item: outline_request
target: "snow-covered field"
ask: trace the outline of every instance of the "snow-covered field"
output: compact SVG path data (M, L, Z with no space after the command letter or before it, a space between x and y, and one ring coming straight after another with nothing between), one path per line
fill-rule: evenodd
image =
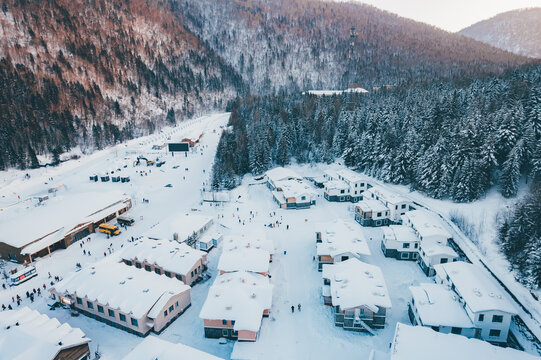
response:
M96 233L81 247L78 243L65 250L60 250L36 262L39 276L19 286L6 290L0 289L0 304L12 304L11 297L19 294L23 299L21 306L26 305L83 330L91 340L92 353L98 348L104 359L120 359L143 339L84 316L71 317L69 311L59 309L51 311L47 305L51 300L44 295L32 302L23 294L28 290L49 282L48 273L62 277L74 270L77 262L85 265L104 258L103 254L112 242L114 251L110 256L113 262L119 255L128 238L140 236L170 214L195 210L203 214L213 216L224 233L249 233L255 230L264 231L269 239L273 240L277 250L270 267L271 281L274 286L271 316L264 319L257 343L219 343L218 339L205 339L202 322L198 316L210 286L216 275L216 266L221 249L212 249L208 255L210 280L193 286L191 294L192 306L169 326L159 337L169 341L182 343L224 358L260 359L366 359L373 348L387 352L397 322L409 323L407 312L408 286L430 281L415 263L385 258L380 249L381 230L377 228L363 228L372 254L367 261L382 268L393 306L388 313L386 329L376 331L377 336L361 333L353 333L334 326L331 307L323 305L321 294L322 279L314 259L316 252L315 225L338 218L353 219L353 206L349 203L331 203L324 200L320 189L316 206L305 210L278 210L267 187L247 175L241 186L231 192L232 202L219 206L201 201L203 188L208 180L221 130L227 122L228 114L215 114L187 122L156 135L131 141L77 160L67 162L56 168L29 170L30 179L24 179L25 172L11 170L0 175L0 207L9 212L9 206L31 196L46 193L50 187L64 184L64 195L88 191L121 189L133 198L134 205L129 214L136 219L136 224L116 238L107 239L105 235ZM151 150L152 145L189 136L197 136L204 131L201 143L188 157L178 153L174 158L164 150ZM125 164L129 165L120 172L131 175L131 183L95 183L88 180L89 175L107 171ZM167 161L161 168L141 166L133 167L134 158L141 154ZM295 170L305 176L320 174L323 166L296 166ZM290 306L302 304L302 311L291 313ZM264 225L278 221L282 224L278 227L271 228ZM440 209L438 204L430 204L436 209L448 211L449 206ZM149 203L142 203L142 198L149 199ZM91 256L82 254L84 248ZM398 191L408 190L394 187ZM251 218L250 212L257 214Z

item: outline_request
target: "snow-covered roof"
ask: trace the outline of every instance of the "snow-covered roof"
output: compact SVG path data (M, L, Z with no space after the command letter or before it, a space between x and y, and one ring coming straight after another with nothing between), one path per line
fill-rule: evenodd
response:
M174 272L178 274L185 275L190 271L197 262L206 256L205 252L194 249L184 243L179 243L173 240L155 240L143 238L125 246L121 254L123 260L132 260L145 261L151 264L158 265L166 271Z
M194 348L180 343L173 343L152 335L147 337L142 341L125 356L122 360L223 360L223 359Z
M350 187L348 184L341 180L331 180L324 183L325 188L328 189L346 190L350 188Z
M227 251L223 251L218 263L218 270L227 272L238 271L249 271L259 273L267 273L269 269L269 265L270 253L266 250L254 248L241 248Z
M381 199L379 200L384 200L390 203L395 204L406 202L412 202L409 199L394 192L380 186L376 185L366 190L376 195Z
M385 239L392 240L400 242L417 242L419 241L414 231L411 227L403 225L391 225L382 229Z
M458 258L458 254L450 246L433 241L422 241L420 247L424 251L427 256L431 256L442 255L454 258Z
M61 323L55 318L50 318L46 315L40 313L25 306L17 310L0 311L0 358L14 360L39 359L54 359L57 354L62 350L87 343L91 341L79 328L72 328L68 323Z
M455 291L462 297L473 312L496 310L513 314L517 313L515 306L508 300L507 296L500 287L496 285L494 279L488 277L476 266L470 263L459 261L457 262L435 265L434 268L438 276L444 280L448 275L451 283L455 285Z
M470 339L462 335L448 334L444 334L422 326L413 326L397 323L393 341L391 344L390 359L393 360L450 360L465 359L488 360L533 360L539 358L526 353L510 348L499 347L478 339Z
M272 302L272 293L273 287L270 283L268 277L255 273L239 271L238 272L226 273L218 276L209 290L207 298L202 308L199 316L201 319L214 320L235 320L234 329L238 331L240 330L259 331L264 310L271 308Z
M446 287L440 284L428 283L422 283L417 286L413 286L409 287L416 308L423 325L428 326L446 326L466 328L473 328L474 326L467 314L457 295Z
M308 93L309 94L319 96L327 96L340 95L344 93L368 93L367 89L361 88L348 88L350 89L340 90L307 90L309 91L302 93L304 94Z
M356 183L354 182L365 181L367 179L360 174L348 168L344 168L337 171L336 174L343 179L349 182Z
M297 180L286 180L282 181L279 181L274 184L278 187L282 189L282 193L285 198L290 198L294 197L296 198L302 195L313 196L311 197L318 195L313 188L309 185L301 181Z
M342 262L331 264L323 264L322 277L330 280L330 289L333 306L339 306L343 310L361 306L365 306L374 312L378 312L378 307L391 308L391 302L390 298L381 269L377 266L365 263L355 258L352 258Z
M288 168L278 167L275 168L267 171L266 175L268 179L274 182L285 180L294 179L302 180L302 177L292 170Z
M349 252L358 256L366 255L370 255L371 253L363 233L357 224L346 220L338 219L331 222L321 224L322 231L321 229L322 242L317 244L317 255L329 255L333 257L343 253Z
M364 212L384 212L389 210L383 203L377 200L373 199L368 199L358 202L356 206L357 206Z
M183 242L185 241L196 232L198 232L213 221L213 217L194 213L178 213L163 220L148 231L146 234L149 238L156 239L165 239L174 240L174 234L178 234L178 241Z
M452 238L452 236L445 228L441 219L436 215L432 213L425 210L420 209L406 212L403 217L410 220L411 224L423 239L431 237L436 236L446 239Z
M222 242L223 250L224 252L243 248L252 248L261 249L269 252L269 254L275 254L275 247L273 242L265 236L265 233L261 231L262 232L250 232L249 234L235 235L231 235L225 236Z
M35 247L25 249L25 253L33 253L61 239L63 235L79 225L86 224L100 219L99 215L106 213L103 217L125 206L123 202L129 200L128 196L119 191L107 192L70 193L66 192L56 192L56 196L49 195L49 199L39 203L35 203L29 200L3 211L0 220L0 227L2 231L0 235L0 242L19 248L26 246L39 239L47 237L44 241L40 241L39 248L33 251Z
M87 297L91 300L111 307L139 319L146 314L151 318L153 314L157 315L161 309L156 307L160 301L190 290L190 286L184 284L176 279L150 272L120 263L102 261L78 272L74 272L52 287L60 294L73 295L83 298Z
M327 177L329 179L338 179L338 176L336 171L331 169L326 169L328 170L324 170L324 177Z

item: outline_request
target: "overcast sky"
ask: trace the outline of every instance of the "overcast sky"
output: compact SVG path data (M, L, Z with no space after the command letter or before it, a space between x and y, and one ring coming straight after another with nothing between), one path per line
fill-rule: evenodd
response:
M541 0L356 0L397 14L401 16L409 18L436 26L452 32L458 31L468 26L481 20L487 19L499 13L520 8L533 7L541 7Z

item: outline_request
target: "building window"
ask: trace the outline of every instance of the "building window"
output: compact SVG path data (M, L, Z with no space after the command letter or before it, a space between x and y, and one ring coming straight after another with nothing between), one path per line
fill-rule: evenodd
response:
M406 208L406 204L402 204L401 208L404 209Z
M182 276L178 274L175 276L178 280L181 280L182 282Z
M155 273L160 275L161 274L161 270L159 268L155 268Z
M301 200L306 200L306 196L301 196Z
M78 297L76 299L77 304L82 305L82 299Z
M151 267L149 265L145 265L145 270L149 272L151 271Z
M459 327L452 327L451 332L453 334L461 334L461 328Z
M165 276L170 277L171 277L171 276L170 272L166 271L164 272Z
M171 313L172 311L173 313L174 307L172 304L169 308L169 312Z
M136 268L141 269L141 264L138 262L135 263Z
M438 332L439 332L439 326L431 326L432 329Z
M178 307L179 303L178 305L178 301L176 301L175 306Z
M410 246L410 244L408 243L403 243L403 248L409 248Z
M138 323L137 319L131 318L131 324L136 327L138 327Z
M94 307L92 302L88 301L87 302L87 306L89 309L93 309Z
M227 325L227 320L222 320L222 324L224 325Z
M490 337L500 337L501 331L502 330L496 329L490 329L489 334Z
M125 260L125 263L130 266L132 265L132 262L128 260Z
M103 306L99 305L97 307L99 313L104 313L104 309Z
M382 213L381 212L377 212L377 217L381 217Z
M109 316L114 318L115 316L114 310L110 309L108 309L108 314Z
M414 246L415 249L419 248L418 247L418 243L415 243Z
M168 313L168 312L166 309L164 312L164 317L166 317Z
M232 320L231 323L233 325L235 325L235 320Z
M120 320L124 322L126 322L126 316L123 314L119 314Z
M493 315L492 320L492 322L498 323L502 323L503 321L503 316L501 315Z
M482 322L484 321L484 314L480 314L479 316L479 320L477 321Z
M446 258L442 258L440 262L442 264L449 262L448 261L448 259Z

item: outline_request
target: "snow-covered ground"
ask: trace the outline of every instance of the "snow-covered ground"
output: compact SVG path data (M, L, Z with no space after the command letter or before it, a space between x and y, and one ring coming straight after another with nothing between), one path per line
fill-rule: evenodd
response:
M83 265L102 259L105 251L112 262L116 260L128 238L142 235L168 215L195 210L202 214L211 216L224 233L248 233L261 230L273 241L277 250L270 267L271 281L274 286L273 301L270 317L264 319L257 343L221 343L216 339L206 339L199 313L216 274L216 265L222 248L212 249L208 256L211 279L194 286L191 293L192 306L169 326L159 337L172 342L179 342L224 358L263 359L320 359L329 357L343 359L366 359L373 348L387 353L397 322L409 323L407 308L409 286L429 281L414 262L400 261L384 257L380 249L381 228L363 228L372 254L368 259L370 263L381 267L391 297L392 307L388 313L386 329L376 331L377 336L361 333L353 333L334 326L332 308L323 304L321 293L322 279L314 259L316 253L315 224L339 218L353 219L353 206L349 203L330 203L325 200L320 189L316 205L307 210L283 210L278 208L266 186L246 175L242 185L231 192L232 202L218 206L201 201L203 188L208 180L222 126L227 123L228 114L216 114L187 122L156 135L134 140L74 161L69 161L56 168L48 168L29 171L30 179L24 179L24 172L14 170L0 174L0 207L9 212L9 206L30 196L46 193L50 187L64 184L62 191L66 194L90 191L121 189L133 197L134 205L129 213L136 219L136 224L122 233L119 237L108 239L102 234L91 234L91 241L83 243L83 248L77 244L36 261L39 276L19 286L6 290L0 289L0 304L12 304L11 297L19 294L23 299L23 304L80 328L91 338L91 352L98 348L105 359L120 359L143 339L84 316L71 317L69 311L59 309L51 311L46 304L52 302L45 296L37 297L33 304L24 294L28 290L49 282L48 273L62 277L74 270L77 262ZM204 131L201 143L188 157L178 153L174 158L164 150L151 150L152 145L189 136L197 136ZM121 166L121 174L129 174L133 180L129 183L95 183L88 180L89 175L111 170ZM133 165L134 158L144 153L150 158L158 157L167 163L160 168ZM295 170L304 176L319 175L326 165L310 166L294 166ZM450 207L431 203L430 206L447 214ZM302 304L302 311L291 313L290 306ZM270 228L264 224L280 221L281 226ZM111 243L114 251L111 255L106 252ZM398 191L408 192L406 188L392 187ZM149 199L149 203L142 203L142 198ZM82 254L84 248L91 256Z

